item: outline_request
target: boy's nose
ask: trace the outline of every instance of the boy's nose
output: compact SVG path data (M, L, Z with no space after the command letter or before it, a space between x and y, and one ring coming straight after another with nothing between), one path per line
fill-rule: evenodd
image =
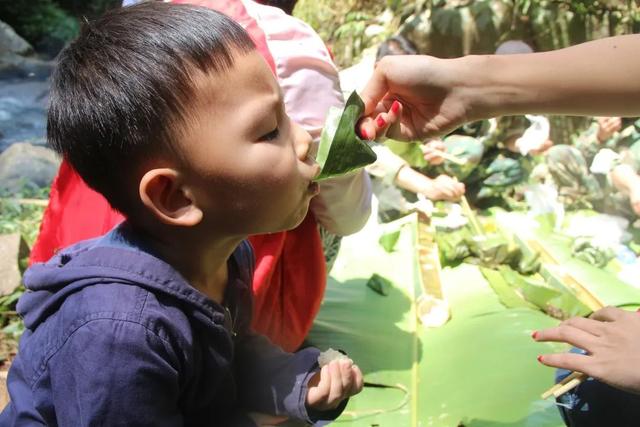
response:
M300 126L294 123L291 124L294 128L294 148L298 159L307 163L316 162L312 157L314 153L312 153L313 148L315 144L314 144L313 140L308 132Z

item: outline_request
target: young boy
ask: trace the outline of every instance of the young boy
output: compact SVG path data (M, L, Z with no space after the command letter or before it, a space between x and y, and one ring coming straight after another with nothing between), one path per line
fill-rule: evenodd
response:
M311 137L290 121L284 110L280 87L246 33L226 17L209 9L153 2L113 11L83 29L78 39L61 54L52 85L47 138L91 186L129 219L106 235L62 250L46 264L36 264L24 274L28 291L17 306L27 326L8 379L11 402L0 416L0 425L110 425L173 426L182 425L249 426L288 418L318 425L338 417L348 398L362 390L362 373L349 359L335 360L319 370L317 349L309 348L294 354L286 353L249 331L253 258L246 236L292 228L301 222L318 187L312 180L319 173L317 164L307 157ZM255 413L277 416L271 419Z

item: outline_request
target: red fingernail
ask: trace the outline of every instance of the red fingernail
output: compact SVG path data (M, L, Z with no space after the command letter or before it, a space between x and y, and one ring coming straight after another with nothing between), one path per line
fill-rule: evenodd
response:
M538 362L542 363L542 356L540 355L538 356L537 357Z
M381 117L379 116L376 120L377 125L381 128L385 126L386 125L386 121Z
M393 113L397 113L398 112L400 107L400 103L397 100L392 103L391 110Z
M367 134L365 130L363 129L361 129L360 132L362 138L366 140L368 140L369 139Z
M535 340L537 337L538 331L533 331L533 334L532 332L531 337Z

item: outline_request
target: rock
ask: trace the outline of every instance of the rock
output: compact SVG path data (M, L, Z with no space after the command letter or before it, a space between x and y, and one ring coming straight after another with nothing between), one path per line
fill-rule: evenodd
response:
M1 21L0 22L0 55L7 53L11 53L19 55L29 55L33 53L33 47L16 33L9 25Z
M19 260L29 255L29 249L25 241L19 233L13 233L11 234L0 234L0 296L10 294L21 284L22 276L19 267Z
M48 99L49 84L46 80L40 81L33 79L26 79L22 80L13 80L7 84L0 82L0 154L14 143L23 142L28 142L34 145L46 146L46 107Z
M49 186L57 172L60 162L58 155L52 150L45 147L35 146L28 143L14 143L0 155L0 193L12 195L16 194L21 191L24 187L39 188L43 188Z
M0 79L14 79L31 78L41 80L48 78L51 74L55 65L54 61L43 60L33 57L24 57L14 53L5 53L0 55Z
M7 371L0 371L0 410L1 412L4 408L9 402L9 396L7 388Z

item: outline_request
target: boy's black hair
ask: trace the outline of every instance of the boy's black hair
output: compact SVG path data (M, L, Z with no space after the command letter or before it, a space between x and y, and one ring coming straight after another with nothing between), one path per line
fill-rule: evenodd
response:
M376 63L385 56L392 55L414 55L418 53L416 46L408 39L401 35L395 35L386 40L379 45L376 56Z
M61 52L52 80L47 126L48 143L68 160L90 187L103 194L114 208L126 214L132 213L138 191L131 186L137 166L146 159L162 153L174 154L172 141L188 116L195 90L193 80L194 72L217 73L232 68L235 53L246 53L256 48L246 32L229 18L215 11L197 6L148 2L129 7L114 9L93 22L84 25L78 38Z

